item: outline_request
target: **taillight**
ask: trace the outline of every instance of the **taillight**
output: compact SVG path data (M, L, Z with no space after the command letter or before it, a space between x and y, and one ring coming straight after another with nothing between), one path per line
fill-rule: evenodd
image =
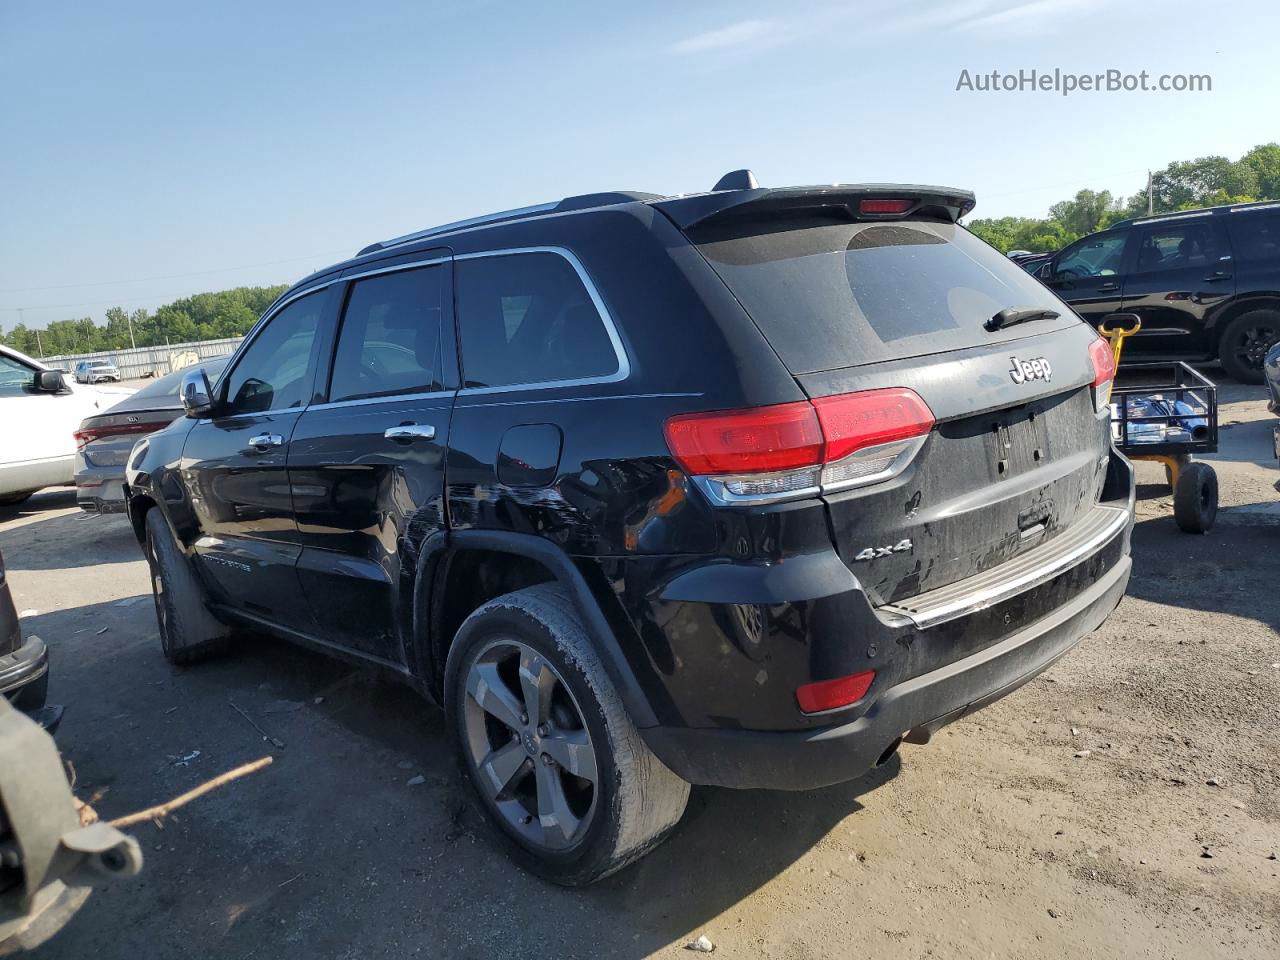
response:
M868 691L875 677L875 671L869 670L843 677L802 685L795 691L796 701L801 711L807 714L818 713L851 705L862 699Z
M901 214L906 212L913 206L915 201L908 199L868 198L861 200L859 204L859 213L865 215L884 215Z
M85 427L75 430L74 435L78 449L82 449L90 443L101 439L119 436L151 433L168 425L171 420L126 423Z
M1109 399L1117 369L1112 348L1106 339L1099 337L1090 342L1088 350L1094 373L1093 387L1096 411L1101 412L1108 407Z
M903 470L935 423L927 404L913 391L905 388L887 388L744 410L678 415L665 423L666 440L675 459L713 501L720 504L749 503L803 496L887 479Z

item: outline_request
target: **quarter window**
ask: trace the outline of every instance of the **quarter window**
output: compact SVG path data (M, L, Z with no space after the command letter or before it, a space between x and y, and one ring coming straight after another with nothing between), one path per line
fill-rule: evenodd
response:
M375 276L355 282L350 291L337 347L329 395L330 402L441 389L440 331L447 291L444 266L431 266Z
M308 403L311 387L311 354L324 301L324 293L318 292L294 301L275 314L248 347L229 376L226 394L228 415L301 407Z
M576 271L565 258L550 251L489 256L458 261L455 267L458 315L465 386L490 387L609 377L620 372L619 358L604 322Z

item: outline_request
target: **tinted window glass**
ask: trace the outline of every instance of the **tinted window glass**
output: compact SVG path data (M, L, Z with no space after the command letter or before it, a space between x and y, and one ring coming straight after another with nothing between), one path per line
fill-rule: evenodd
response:
M32 368L25 365L5 355L0 355L0 396L18 396L31 392L34 385L36 371Z
M446 269L439 265L371 277L354 283L349 294L337 348L329 396L332 401L436 390L440 388L440 333L444 302Z
M1218 262L1219 258L1225 251L1221 250L1216 231L1211 223L1203 222L1197 223L1193 222L1149 228L1143 231L1139 243L1138 257L1134 270L1135 275L1190 267L1205 268Z
M1062 303L1018 266L959 226L927 222L809 224L773 221L752 226L728 225L694 235L699 249L739 300L792 372L804 373L944 351L1028 335L1024 327L988 333L982 323L1007 306L1042 307L1062 313L1062 319L1041 324L1077 322Z
M319 292L294 301L272 317L247 349L230 375L227 388L228 414L258 412L304 406L309 399L311 380L310 358L324 299L323 293Z
M1264 260L1275 261L1280 260L1280 214L1265 214L1250 214L1229 216L1226 219L1232 240L1235 258L1246 262Z
M466 386L496 386L605 377L619 372L619 361L603 321L571 263L553 252L490 256L456 263L457 305Z
M1065 279L1115 275L1119 273L1127 234L1122 232L1089 237L1065 250L1056 263L1055 277Z

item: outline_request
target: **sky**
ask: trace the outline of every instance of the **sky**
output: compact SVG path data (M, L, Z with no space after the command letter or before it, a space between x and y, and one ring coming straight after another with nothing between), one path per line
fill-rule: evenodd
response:
M604 4L597 2L351 2L61 3L0 1L0 328L103 314L108 307L149 308L201 291L293 281L368 244L435 224L592 191L627 188L665 194L705 191L726 171L749 166L764 186L843 182L934 182L975 190L978 216L1045 215L1049 205L1086 187L1130 196L1144 186L1147 170L1211 153L1236 158L1256 144L1280 140L1280 59L1274 52L1280 8L1273 0L1135 2L1131 0L817 0ZM1034 69L1084 74L1107 71L1210 75L1209 92L985 92L957 89L961 76Z

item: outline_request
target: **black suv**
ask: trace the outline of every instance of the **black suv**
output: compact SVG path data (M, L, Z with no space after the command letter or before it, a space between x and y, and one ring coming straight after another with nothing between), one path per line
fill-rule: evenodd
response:
M464 768L489 819L517 856L551 880L574 885L602 877L653 848L682 816L690 783L803 790L850 779L1029 680L1102 623L1124 594L1130 571L1133 471L1110 446L1107 401L1113 367L1105 343L1037 281L955 223L973 204L972 194L943 188L883 185L761 189L742 171L710 193L672 198L626 193L590 195L436 228L375 245L298 283L269 308L213 386L197 372L182 387L188 416L137 443L127 470L128 512L151 566L164 653L180 663L221 645L233 628L256 628L385 667L444 706Z
M1263 360L1270 346L1280 340L1280 202L1264 202L1211 208L1123 221L1069 245L1038 269L1036 275L1095 327L1108 314L1121 311L1136 314L1142 321L1142 330L1125 344L1126 359L1219 361L1230 376L1244 383L1262 383Z

